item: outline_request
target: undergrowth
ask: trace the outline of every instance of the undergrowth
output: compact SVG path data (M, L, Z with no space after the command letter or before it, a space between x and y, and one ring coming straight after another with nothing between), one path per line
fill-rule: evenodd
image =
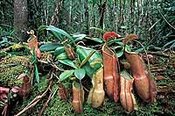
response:
M174 112L175 106L175 96L170 92L159 92L157 96L157 102L151 104L145 103L136 95L137 104L139 109L129 114L125 112L120 103L115 103L107 98L106 96L105 101L103 104L100 108L92 108L89 104L85 102L83 110L84 109L82 114L78 114L74 113L71 103L72 98L71 97L66 101L61 100L58 95L57 93L53 96L46 109L43 114L43 116L92 116L96 115L101 116L110 116L123 115L121 116L129 115L136 116L134 115L141 116L163 115L174 115L175 111ZM25 65L28 61L27 58L19 56L15 56L14 58L10 59L11 58L6 58L2 61L1 62L1 67L4 63L7 66L14 63L17 65L12 67L8 70L5 67L0 69L1 84L5 84L9 86L15 84L14 77L19 74L25 70L26 70ZM40 83L38 83L33 86L29 96L22 101L19 102L13 109L12 114L15 114L19 112L37 96L43 93L47 87L48 79L47 81L47 76L43 76L40 81ZM174 70L171 66L167 65L163 75L165 79L156 81L158 86L166 85L170 86L168 87L174 86L174 78L170 76L174 74ZM25 112L22 116L34 116L38 115L44 104L48 98L48 96L45 96L37 105ZM160 59L160 63L159 67L165 66L165 65L168 61L161 63L165 60ZM57 81L54 81L53 87L52 87L55 91L58 86Z

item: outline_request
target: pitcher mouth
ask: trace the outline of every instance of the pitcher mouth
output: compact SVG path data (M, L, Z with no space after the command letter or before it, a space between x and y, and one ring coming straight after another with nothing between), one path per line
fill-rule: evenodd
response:
M114 55L114 52L110 49L109 48L107 45L107 43L105 43L102 47L102 51L109 56Z

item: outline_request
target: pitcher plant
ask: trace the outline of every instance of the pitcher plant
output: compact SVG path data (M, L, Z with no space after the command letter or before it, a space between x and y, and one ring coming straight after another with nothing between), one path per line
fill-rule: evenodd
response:
M103 101L104 103L105 93L103 87L103 68L101 68L93 75L92 82L93 88L90 90L88 98L88 102L92 105L92 107L96 108L102 105Z

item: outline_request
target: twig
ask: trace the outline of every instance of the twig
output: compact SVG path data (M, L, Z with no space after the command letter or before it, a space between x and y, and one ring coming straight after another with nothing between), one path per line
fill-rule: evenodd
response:
M169 55L166 54L162 52L150 52L149 50L148 54L151 54L164 57L169 58Z
M50 63L46 61L42 60L38 60L38 62L43 63L49 65L58 70L63 71L65 70L58 67L58 66L53 63Z
M149 29L148 31L151 31L154 26L160 21L160 19L154 23Z
M89 90L85 87L83 85L84 90L88 92L91 91Z
M158 86L158 93L175 93L175 92L172 86L170 85L168 86Z
M46 108L47 106L48 108L48 103L49 103L52 97L52 93L51 92L47 100L43 106L39 114L38 115L38 116L42 116L43 113Z
M54 73L53 72L53 76L55 76L58 80L59 81L60 81L58 76Z
M3 109L2 113L0 114L3 116L8 116L9 114L9 104L6 104Z
M53 80L49 81L49 84L47 88L42 94L35 97L24 109L15 115L13 116L19 116L29 109L35 106L46 94L50 89L52 85L53 81L51 81Z
M47 100L43 106L39 114L38 115L38 116L42 116L43 113L48 106L49 103L56 93L57 93L58 89L58 87L53 94L52 92L51 92ZM53 72L52 74L54 74Z
M85 46L86 45L83 41L79 41L78 43L77 41L77 45L81 44L80 43L84 45Z
M161 10L158 10L162 17L168 25L174 29L175 31L175 27L170 24L160 11Z

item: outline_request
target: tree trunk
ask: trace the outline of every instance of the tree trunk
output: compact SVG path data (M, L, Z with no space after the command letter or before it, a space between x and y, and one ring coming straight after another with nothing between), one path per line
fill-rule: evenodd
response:
M85 31L86 34L89 34L89 18L88 5L88 0L86 0L84 1L85 15L85 20L86 24Z
M99 9L100 18L99 25L102 30L103 28L104 19L106 8L106 6L107 0L105 0L102 4L102 0L100 0L100 4Z
M96 20L95 13L96 9L95 11L95 4L93 0L93 6L92 4L93 13L92 11L93 16L92 17L92 22L94 28L96 25Z
M72 24L72 11L73 1L71 0L69 2L70 6L69 4L69 22L68 24L71 28Z
M25 41L26 37L25 39L26 35L27 27L28 17L27 2L27 0L14 0L14 28L16 32L17 36L21 41Z

